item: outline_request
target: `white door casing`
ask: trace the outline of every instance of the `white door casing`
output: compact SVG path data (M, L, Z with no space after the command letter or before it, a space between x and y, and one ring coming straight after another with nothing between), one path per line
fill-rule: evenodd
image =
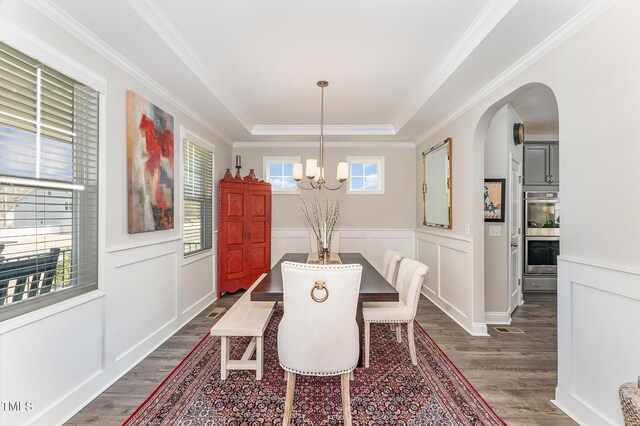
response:
M508 209L509 237L510 246L508 263L509 285L509 315L523 302L522 289L522 262L523 258L522 251L522 202L522 165L514 159L512 154L510 154L510 163L511 167L509 183L509 200L510 208Z

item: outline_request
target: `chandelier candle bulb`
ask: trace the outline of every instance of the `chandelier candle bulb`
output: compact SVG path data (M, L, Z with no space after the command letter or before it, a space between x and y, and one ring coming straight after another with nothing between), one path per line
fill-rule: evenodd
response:
M310 178L314 178L316 176L317 172L317 160L315 159L307 159L306 164L306 176Z
M302 179L303 177L303 167L302 163L295 163L293 166L293 171L292 175L293 179L298 181Z
M314 179L317 183L320 179L321 177L324 181L324 167L318 167L316 170L316 175L314 178Z
M337 172L337 180L339 181L343 181L348 179L349 173L349 166L348 162L340 162L338 163Z

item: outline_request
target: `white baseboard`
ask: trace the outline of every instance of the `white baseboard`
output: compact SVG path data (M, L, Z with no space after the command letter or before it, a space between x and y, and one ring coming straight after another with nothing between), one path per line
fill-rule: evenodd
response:
M66 422L123 376L132 368L142 361L161 345L199 314L208 306L216 300L216 294L212 293L189 308L180 321L170 324L158 331L154 337L148 340L148 344L137 348L69 393L69 396L34 420L31 424L47 426L57 422L51 419L61 419L60 425Z
M612 423L600 415L597 410L572 395L565 392L558 387L556 387L556 398L550 401L574 421L580 425L598 426L597 425L608 426L615 425Z
M494 325L510 325L512 321L511 316L508 312L485 312L485 323Z
M452 314L449 306L444 303L438 298L433 296L423 288L421 294L431 301L435 305L455 322L472 336L483 337L489 336L486 324L484 323L472 323L470 328Z

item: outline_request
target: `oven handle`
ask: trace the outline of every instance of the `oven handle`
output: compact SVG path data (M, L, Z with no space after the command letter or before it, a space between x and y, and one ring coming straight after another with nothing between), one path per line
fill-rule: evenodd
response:
M561 237L557 236L525 236L525 243L526 245L526 241L559 241Z

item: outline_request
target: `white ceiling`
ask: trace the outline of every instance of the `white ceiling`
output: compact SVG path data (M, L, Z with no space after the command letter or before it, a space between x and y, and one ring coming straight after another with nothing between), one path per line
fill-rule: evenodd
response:
M485 87L551 36L563 31L563 26L591 4L593 0L351 0L327 0L320 2L297 0L244 0L240 1L184 0L33 0L64 15L67 23L83 27L164 88L231 142L254 141L313 141L318 130L320 93L315 81L325 79L330 83L325 92L325 120L327 140L420 142L438 127L449 114ZM526 128L552 127L554 123L545 123L553 114L534 110L546 103L523 102L518 106L536 121Z

